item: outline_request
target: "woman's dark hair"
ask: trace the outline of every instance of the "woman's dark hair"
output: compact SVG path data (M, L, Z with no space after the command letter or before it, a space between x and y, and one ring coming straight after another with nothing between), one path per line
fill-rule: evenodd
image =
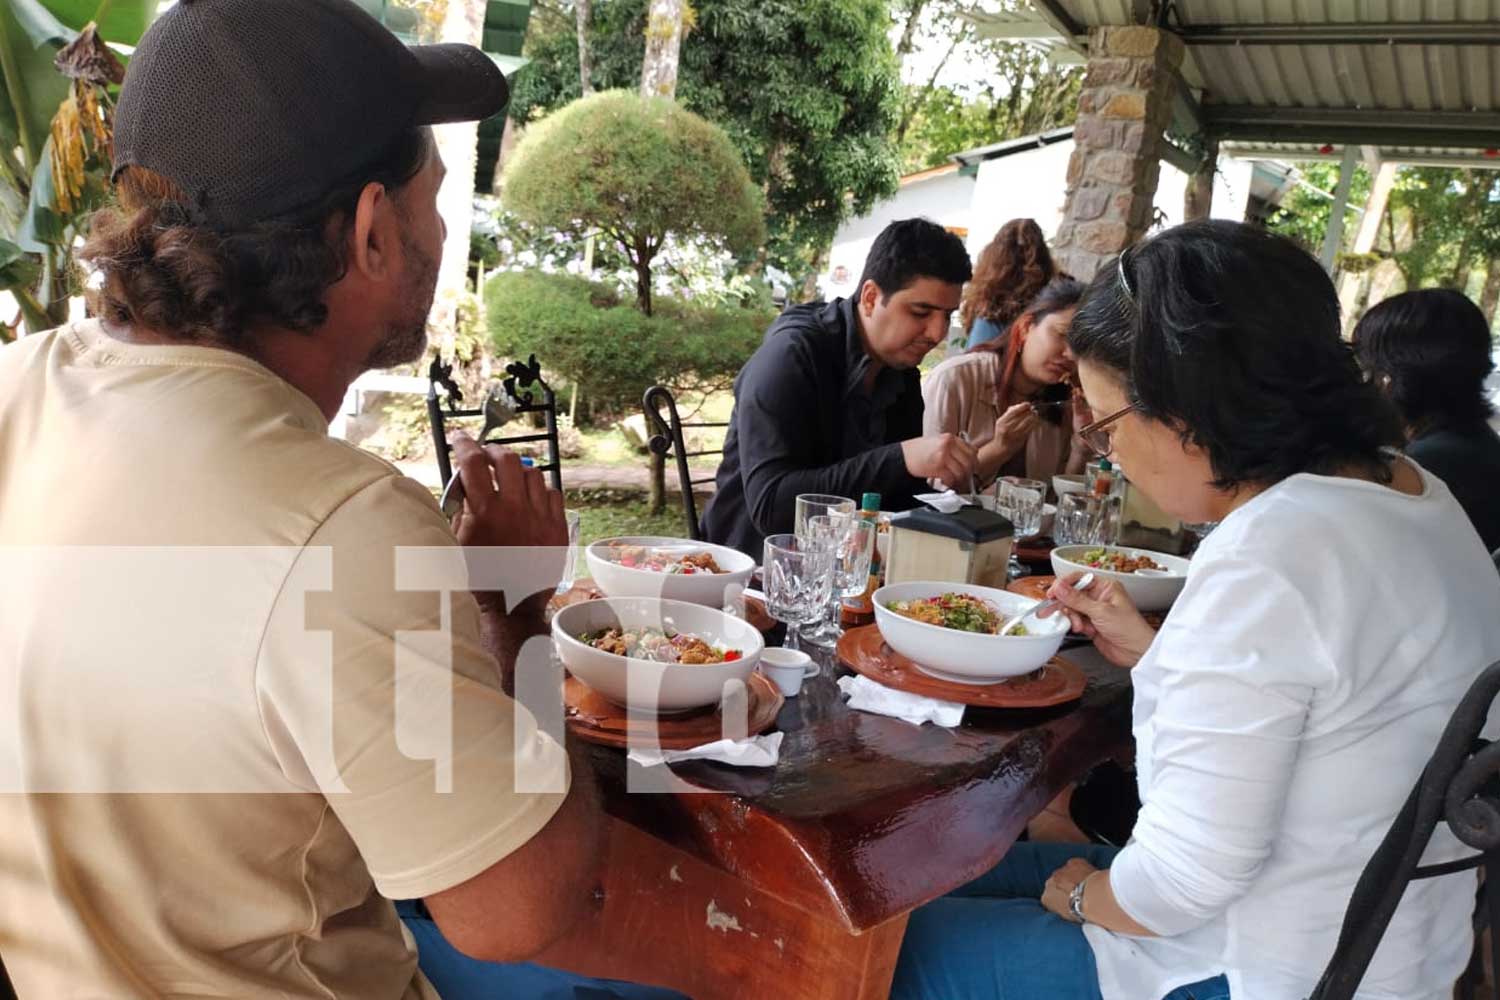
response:
M372 181L395 191L419 173L433 155L430 129L411 129L377 162L304 209L236 231L219 230L200 220L182 191L164 177L132 166L116 182L117 206L96 212L81 257L104 276L96 307L111 323L143 325L187 341L209 341L236 349L249 349L248 329L263 323L308 332L326 322L325 291L345 275L347 236L361 192Z
M1128 250L1096 275L1073 321L1068 342L1078 359L1113 370L1122 380L1128 398L1143 416L1177 427L1183 439L1206 450L1220 490L1247 484L1272 484L1299 472L1330 474L1355 465L1383 475L1386 466L1381 449L1402 443L1399 421L1389 402L1363 377L1351 346L1341 339L1338 301L1333 285L1318 263L1288 239L1236 222L1206 220L1180 225Z
M1479 307L1457 290L1430 289L1404 293L1390 298L1369 310L1354 329L1354 345L1361 363L1392 400L1408 427L1421 431L1443 425L1461 426L1483 422L1495 412L1484 392L1484 381L1494 368L1490 327Z
M877 236L867 257L858 287L862 289L866 281L873 281L880 290L882 301L908 287L921 277L930 277L950 284L963 285L972 275L969 257L961 239L938 224L923 218L912 218L891 223Z
M1072 277L1062 276L1049 282L999 336L969 349L966 353L996 353L1002 356L1001 373L996 388L997 405L1002 412L1014 401L1011 397L1011 381L1020 358L1022 344L1021 339L1012 335L1022 318L1030 317L1033 326L1050 315L1076 307L1085 293L1086 286ZM1069 399L1073 390L1065 382L1044 387L1039 396L1040 402L1059 402ZM1063 407L1049 407L1043 413L1043 418L1059 424L1063 418Z
M1002 330L1006 330L1041 290L1058 274L1041 229L1033 219L1023 218L1006 222L981 253L976 266L973 279L966 289L960 311L961 325L967 334L977 319L988 319Z

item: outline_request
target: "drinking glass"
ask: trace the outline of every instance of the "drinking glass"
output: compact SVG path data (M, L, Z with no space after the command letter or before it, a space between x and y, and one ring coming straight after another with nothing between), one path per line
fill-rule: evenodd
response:
M1059 498L1054 530L1054 539L1058 545L1113 545L1118 537L1120 501L1118 497L1105 497L1089 494L1066 494Z
M853 515L857 506L852 499L833 495L803 494L796 497L794 529L796 536L805 539L810 537L808 525L811 518L836 514ZM802 638L818 646L832 646L841 635L836 622L832 627L820 620L815 626L803 633Z
M568 548L562 578L556 588L556 593L560 595L570 591L576 581L579 552L581 517L578 511L566 510L565 515L568 534Z
M1000 479L997 488L997 509L1012 521L1017 539L1032 537L1040 533L1047 485L1041 481L1010 476Z
M833 646L843 632L839 616L843 598L860 596L867 587L878 526L875 522L855 514L830 514L809 518L807 527L812 540L829 548L831 555L832 583L826 618L816 634L810 633L803 638L820 646Z
M832 551L826 546L793 534L770 535L765 539L763 554L763 580L768 615L788 626L787 637L783 645L790 649L800 649L799 634L801 626L818 621L823 614L832 587Z

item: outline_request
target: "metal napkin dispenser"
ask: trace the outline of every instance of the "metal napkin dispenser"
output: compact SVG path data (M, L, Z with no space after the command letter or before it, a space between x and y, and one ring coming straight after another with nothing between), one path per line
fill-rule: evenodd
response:
M1014 538L1014 527L1007 517L976 506L966 506L955 513L947 514L929 509L918 509L892 518L888 558L885 563L885 583L890 584L914 581L931 581L974 584L1002 589L1007 585L1007 571Z

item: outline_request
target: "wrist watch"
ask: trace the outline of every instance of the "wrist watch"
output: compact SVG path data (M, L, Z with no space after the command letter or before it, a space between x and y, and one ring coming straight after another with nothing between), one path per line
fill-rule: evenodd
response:
M1071 914L1078 924L1082 924L1086 922L1082 907L1085 888L1087 881L1095 873L1091 872L1077 883L1070 892L1068 898L1068 906Z

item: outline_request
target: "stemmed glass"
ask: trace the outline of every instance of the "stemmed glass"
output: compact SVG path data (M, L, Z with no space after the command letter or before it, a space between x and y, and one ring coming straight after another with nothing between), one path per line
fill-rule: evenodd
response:
M788 626L784 648L800 649L799 634L801 626L819 621L829 598L832 584L832 550L812 539L804 539L792 534L769 535L765 540L763 555L763 579L768 615Z
M809 539L809 520L820 516L835 515L853 515L856 508L855 502L849 498L832 495L804 494L796 496L794 530L798 538ZM824 621L802 634L803 639L821 647L833 646L841 634L836 621L831 626Z
M834 638L829 642L821 642L809 635L808 640L820 645L834 645L843 632L840 620L840 611L844 598L860 596L868 586L870 569L878 528L876 522L854 514L833 514L811 517L808 522L809 534L813 541L829 548L832 555L832 586L825 623L818 631L819 636L831 634Z
M996 498L996 511L1010 519L1014 527L1014 538L1016 542L1040 534L1047 485L1041 481L1006 475L995 484ZM1025 575L1027 571L1020 561L1013 547L1007 575L1012 580Z

